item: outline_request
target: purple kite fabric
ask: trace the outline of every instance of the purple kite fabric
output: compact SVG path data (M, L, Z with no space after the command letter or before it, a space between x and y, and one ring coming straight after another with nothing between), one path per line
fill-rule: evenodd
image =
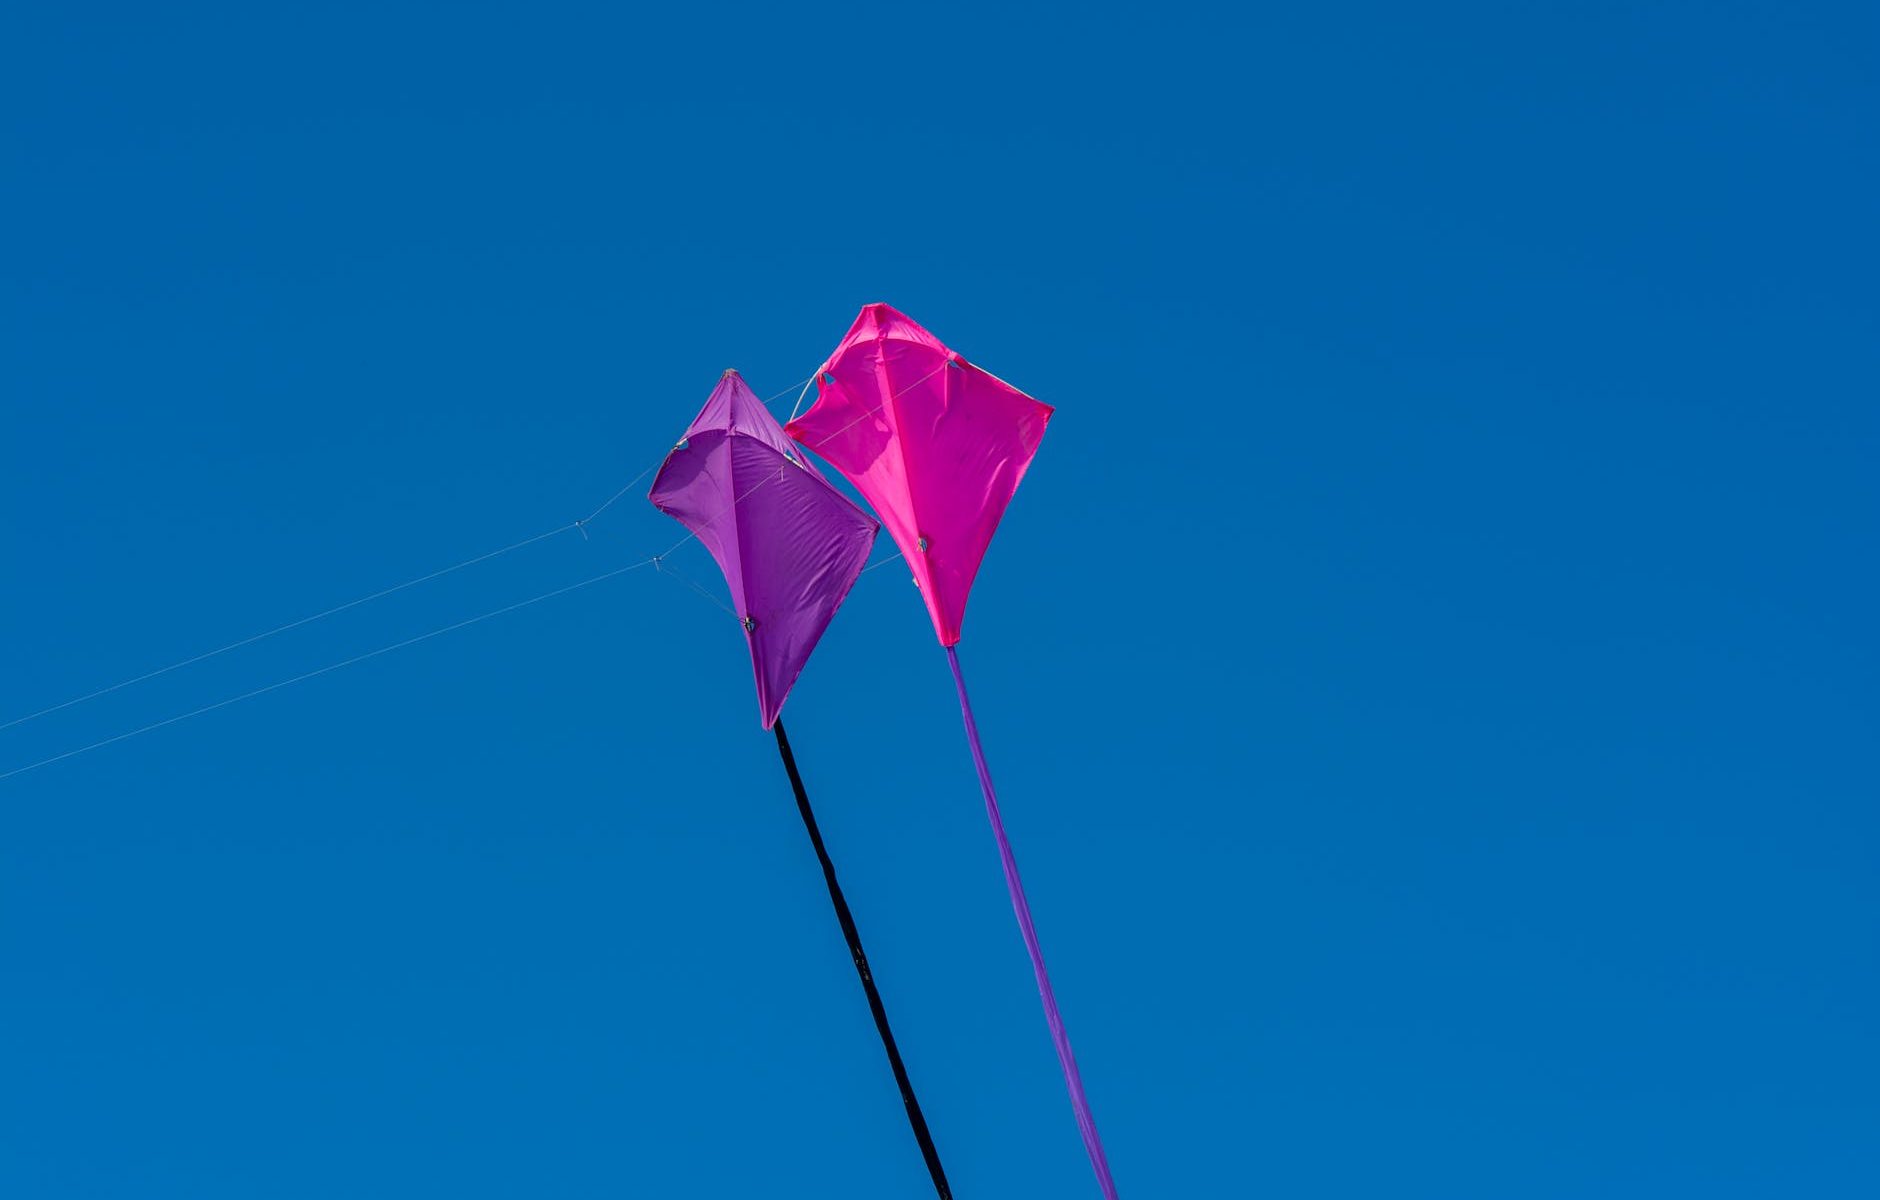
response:
M861 572L880 526L828 483L789 440L774 418L734 370L726 372L676 448L663 461L648 496L654 505L686 526L710 552L723 572L751 651L763 728L771 728L814 647Z
M789 435L824 458L852 482L881 517L912 570L942 645L957 644L969 592L991 538L1041 441L1053 409L967 362L917 323L886 304L868 304L817 375L817 403L785 428Z

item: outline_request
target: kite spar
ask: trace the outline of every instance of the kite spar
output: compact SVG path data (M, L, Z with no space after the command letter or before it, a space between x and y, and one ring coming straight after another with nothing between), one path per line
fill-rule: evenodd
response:
M970 589L994 531L1034 455L1053 410L963 359L914 321L885 304L868 304L817 375L818 400L785 430L834 465L868 499L908 561L952 670L969 743L1011 899L1088 1156L1106 1200L1116 1200L1115 1187L1050 982L1012 849L1006 834L955 648Z
M774 731L777 746L915 1136L940 1200L952 1200L949 1185L896 1043L856 927L814 815L779 714L784 701L825 629L862 570L878 530L878 524L819 475L735 371L727 371L683 438L660 467L648 496L654 505L686 526L707 548L723 571L753 662L762 725Z

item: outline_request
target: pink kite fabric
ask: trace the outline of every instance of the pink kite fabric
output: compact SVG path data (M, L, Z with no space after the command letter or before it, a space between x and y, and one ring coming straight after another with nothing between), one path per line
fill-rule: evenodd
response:
M942 645L957 644L968 595L996 527L1035 454L1053 409L962 359L916 322L884 303L867 305L817 375L817 403L787 426L785 432L835 466L861 492L881 518L912 569Z
M657 508L683 523L713 555L724 575L752 657L763 727L770 729L816 644L862 570L880 526L821 476L735 371L728 371L656 475L648 498Z

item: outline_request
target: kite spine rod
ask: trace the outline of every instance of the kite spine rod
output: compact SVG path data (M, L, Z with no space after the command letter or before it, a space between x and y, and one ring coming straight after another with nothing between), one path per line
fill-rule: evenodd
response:
M773 726L779 752L793 789L798 811L819 861L834 908L904 1104L907 1117L940 1200L951 1200L951 1192L940 1159L893 1035L883 1003L873 977L852 914L840 886L804 787L782 722L779 718Z

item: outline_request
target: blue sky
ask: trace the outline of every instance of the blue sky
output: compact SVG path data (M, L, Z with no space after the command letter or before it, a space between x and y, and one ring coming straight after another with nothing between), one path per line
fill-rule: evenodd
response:
M1058 413L982 572L960 648L1065 1014L1125 1197L1871 1196L1880 1184L1876 781L1876 18L1864 5L1569 5L1044 11L1015 6L629 13L616 8L304 6L14 12L0 41L0 387L1 721L582 517L664 451L728 365L768 396L807 377L866 301L888 300ZM753 693L736 629L676 581L639 571L0 783L0 1191L11 1197L921 1196L927 1185ZM986 829L943 658L903 573L865 575L790 701L789 728L947 1168L961 1199L1094 1195ZM600 574L678 538L635 490L592 526L0 734L3 771Z

